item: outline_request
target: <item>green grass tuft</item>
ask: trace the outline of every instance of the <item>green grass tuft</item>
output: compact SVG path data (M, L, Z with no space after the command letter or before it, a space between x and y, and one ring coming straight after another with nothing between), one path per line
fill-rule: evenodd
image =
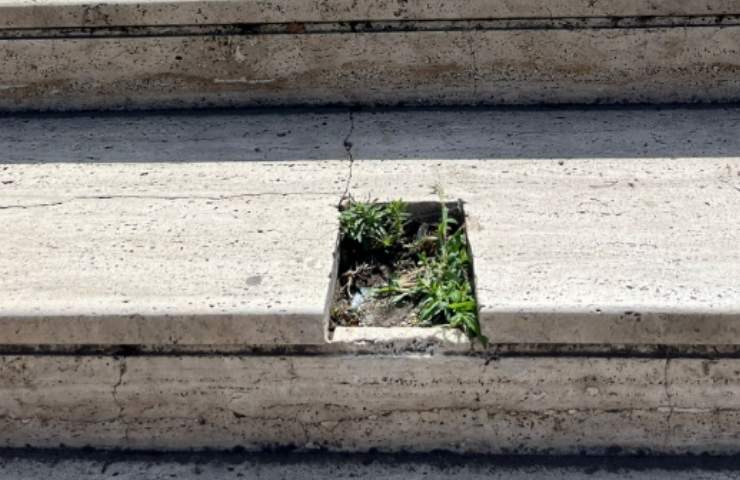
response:
M405 203L399 200L386 204L378 204L359 202L351 202L348 208L340 213L340 222L342 235L357 243L366 250L387 250L402 244L405 233L405 228L410 216Z

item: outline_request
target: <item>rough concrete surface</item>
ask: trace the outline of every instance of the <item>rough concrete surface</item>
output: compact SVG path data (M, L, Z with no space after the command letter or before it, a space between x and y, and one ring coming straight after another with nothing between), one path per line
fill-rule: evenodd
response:
M286 105L421 105L611 103L727 102L740 100L739 62L740 26L705 26L697 27L562 29L525 29L350 33L163 36L0 40L0 110L11 111Z
M596 2L585 0L527 1L483 0L444 2L429 0L387 0L358 2L350 0L314 0L297 2L289 0L243 0L133 1L127 0L98 4L77 0L4 0L0 5L0 28L105 27L109 26L189 25L228 23L276 23L335 22L381 20L423 20L456 19L584 17L723 15L740 13L740 8L733 0L708 0L701 2L682 0L659 1L615 0L608 2Z
M135 454L87 453L58 450L54 451L7 451L0 453L0 475L7 480L83 480L87 479L148 480L180 479L189 480L206 478L216 480L238 479L271 480L293 479L298 480L350 479L371 480L440 480L453 478L463 480L727 480L740 478L740 470L737 459L677 457L641 458L566 457L562 458L532 457L462 457L437 453L432 455L331 455L270 454L250 455L241 453L171 454L139 453Z

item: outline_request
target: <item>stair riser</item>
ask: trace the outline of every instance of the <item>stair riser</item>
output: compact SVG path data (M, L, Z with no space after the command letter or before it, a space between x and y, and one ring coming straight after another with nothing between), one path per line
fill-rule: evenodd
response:
M474 104L730 102L740 100L739 26L695 27L573 29L516 29L512 30L228 35L222 36L198 35L158 37L121 37L60 39L1 39L0 110L11 111L283 105L463 105Z
M495 453L512 452L589 453L649 451L655 453L737 453L740 447L735 435L740 417L737 398L740 388L736 374L740 360L593 358L548 357L487 359L456 355L320 356L182 356L144 357L0 356L0 433L0 445L11 447L91 446L109 448L175 449L296 447L303 450L324 447L334 450L432 451L439 448L462 452Z

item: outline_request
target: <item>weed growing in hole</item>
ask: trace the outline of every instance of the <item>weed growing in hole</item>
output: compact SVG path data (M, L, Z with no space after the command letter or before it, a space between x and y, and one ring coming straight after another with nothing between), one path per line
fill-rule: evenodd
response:
M348 208L340 213L340 222L342 235L352 240L367 250L386 250L401 244L405 233L405 228L410 216L405 203L399 200L384 205L360 202L351 202Z
M348 239L367 251L396 251L401 262L413 263L414 267L400 276L392 277L386 285L372 289L375 297L389 298L395 303L412 302L418 310L418 320L423 325L434 325L445 324L462 330L471 338L487 344L487 338L482 335L477 316L477 306L470 279L471 260L463 227L452 217L445 203L441 202L441 214L439 224L430 226L423 225L413 238L407 230L410 217L406 204L400 200L385 204L357 202L352 201L340 216L341 233L344 239Z

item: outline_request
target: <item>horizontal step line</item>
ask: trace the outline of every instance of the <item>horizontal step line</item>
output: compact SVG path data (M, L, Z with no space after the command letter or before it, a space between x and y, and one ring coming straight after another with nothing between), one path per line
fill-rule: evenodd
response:
M334 22L281 23L206 25L113 26L99 27L83 27L0 29L0 40L99 38L247 35L282 35L374 33L448 31L525 30L574 29L633 29L678 27L735 26L740 25L740 15L716 15L712 16L651 17L591 17L506 19L452 20L421 20Z

